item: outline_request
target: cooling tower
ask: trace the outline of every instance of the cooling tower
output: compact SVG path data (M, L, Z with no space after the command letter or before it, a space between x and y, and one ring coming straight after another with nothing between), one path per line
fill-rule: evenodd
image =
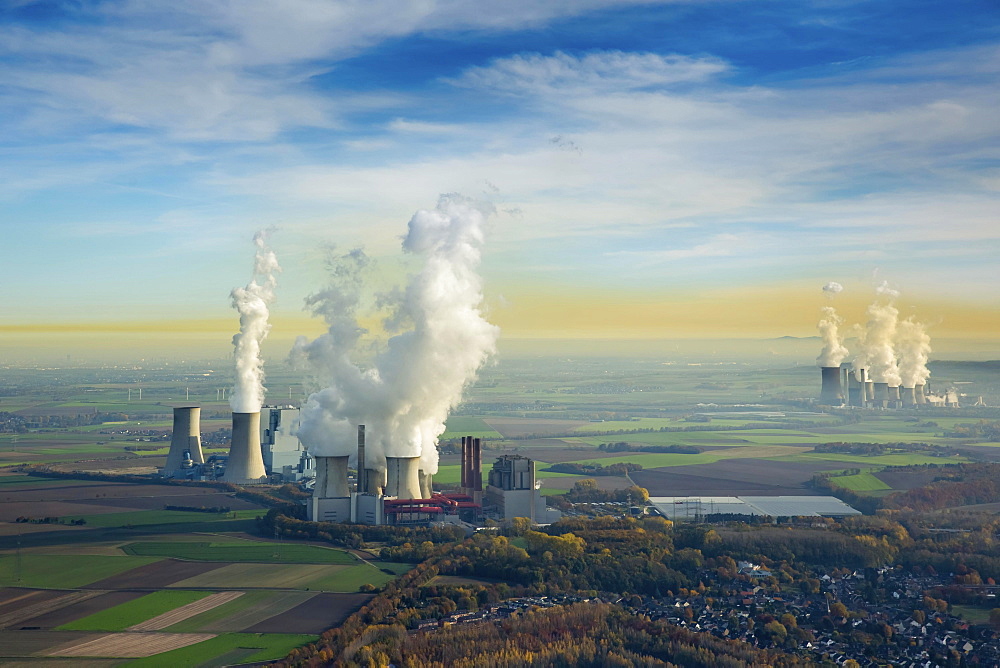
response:
M189 452L192 463L200 464L204 462L200 434L200 406L181 406L173 408L173 431L170 448L164 469L165 475L170 475L181 468L181 464L185 457L185 451Z
M315 458L316 464L316 472L315 485L313 494L318 498L341 498L350 496L347 478L348 474L348 456L340 456L334 457L318 456Z
M888 383L882 382L874 383L874 406L883 408L887 406L889 401L889 388Z
M384 494L385 478L383 473L376 469L365 468L364 471L364 493L374 495Z
M822 384L819 401L823 404L828 405L839 405L843 403L843 392L841 384L840 366L835 367L821 367Z
M425 473L421 468L419 475L421 494L421 499L430 499L433 493L432 482L432 475Z
M865 387L866 401L870 404L874 403L875 399L875 383L869 379L865 381Z
M854 373L848 373L848 392L849 404L852 406L864 406L864 393L862 383L856 378Z
M900 393L901 406L905 408L914 406L916 403L916 397L914 388L910 388L902 387Z
M923 405L927 403L927 399L924 391L925 387L924 384L916 384L914 389L915 397L915 403L918 405Z
M402 499L412 499L423 498L420 486L419 466L420 462L420 457L387 457L386 464L387 468L386 477L385 495Z
M888 393L890 404L896 407L899 407L901 400L901 394L899 386L889 386Z
M232 441L225 473L222 478L223 481L238 484L258 484L268 480L263 462L260 443L260 412L248 413L234 413L232 415Z

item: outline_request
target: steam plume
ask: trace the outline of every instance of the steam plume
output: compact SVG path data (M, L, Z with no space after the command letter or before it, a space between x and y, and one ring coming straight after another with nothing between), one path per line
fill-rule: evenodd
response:
M340 257L333 264L332 285L306 300L309 307L327 320L328 332L313 341L298 339L292 357L307 362L325 387L311 395L302 409L299 437L313 455L356 455L354 436L357 424L367 424L366 466L384 469L385 457L421 457L421 468L427 473L437 473L437 438L443 433L448 412L460 402L464 388L475 379L478 370L494 352L499 330L485 319L481 309L483 295L478 269L487 211L459 196L442 196L435 210L420 210L411 218L402 249L423 259L423 266L402 292L395 292L395 311L385 322L395 328L405 323L409 328L389 339L385 350L374 358L372 366L364 371L351 359L364 332L357 320L367 259L359 250Z
M821 308L822 315L818 325L823 343L823 347L817 361L820 367L830 367L839 366L843 360L849 353L848 349L844 346L839 331L839 327L843 320L832 306L825 306Z
M883 302L878 299L867 308L868 319L861 337L861 352L854 362L855 369L867 367L872 381L887 383L891 386L898 386L901 382L893 344L896 334L898 311L890 301L900 294L888 286L886 281L875 289L879 297L888 297L889 302Z
M260 355L260 347L270 330L268 305L274 301L275 273L282 271L273 252L266 247L265 231L258 231L252 239L257 249L252 280L244 288L234 288L231 293L232 306L240 313L240 332L233 337L236 374L236 381L230 400L231 407L234 412L249 413L258 412L262 406L265 392L264 384L263 361Z
M911 388L918 384L925 384L931 373L926 365L931 351L930 337L926 332L923 324L910 317L898 323L897 336L897 345L899 353L899 370L903 386Z

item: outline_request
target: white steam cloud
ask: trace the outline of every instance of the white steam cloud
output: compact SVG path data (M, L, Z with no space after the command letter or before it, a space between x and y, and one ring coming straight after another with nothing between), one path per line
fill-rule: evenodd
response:
M894 348L898 318L898 311L891 302L900 293L888 286L886 281L876 288L878 296L888 298L888 303L877 300L870 305L866 311L868 319L861 336L861 351L854 363L855 369L866 367L869 371L869 378L875 383L887 383L891 386L899 386L901 381Z
M265 395L263 364L259 347L270 331L269 316L269 306L274 300L275 274L281 271L274 252L267 248L265 231L258 231L252 240L257 248L252 281L244 287L232 289L231 294L232 306L240 313L240 332L233 337L236 374L236 381L230 400L231 409L235 412L247 413L260 411Z
M930 370L926 367L931 352L930 337L926 332L924 325L910 317L898 323L897 334L897 345L899 356L899 370L903 387L911 388L918 384L925 384L930 375Z
M311 395L302 409L298 436L313 456L356 456L356 427L366 424L366 467L384 469L386 457L421 457L420 468L426 473L438 472L437 438L445 431L445 421L485 361L495 353L499 329L486 320L482 311L482 281L478 274L486 217L492 211L460 196L443 195L434 210L420 210L411 218L402 249L423 259L422 267L405 288L382 299L393 302L394 311L386 320L387 329L406 329L388 340L385 348L365 370L353 360L364 332L357 319L364 286L363 275L369 261L361 251L352 251L331 261L332 284L307 300L307 307L327 321L329 331L311 342L300 336L293 351L292 359L308 364L323 388Z
M824 306L821 310L822 314L818 326L823 342L823 347L817 361L820 367L838 367L849 353L848 349L843 345L843 341L839 333L839 327L843 321L832 306Z

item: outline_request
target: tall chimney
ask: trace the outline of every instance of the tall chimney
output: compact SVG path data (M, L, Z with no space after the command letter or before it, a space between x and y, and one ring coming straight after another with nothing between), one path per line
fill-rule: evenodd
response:
M483 490L482 477L481 450L481 442L480 438L474 438L473 455L473 460L472 483L474 490L480 492Z
M222 481L238 484L256 484L268 481L263 462L260 443L260 411L251 413L232 413L232 441L227 466Z
M204 463L200 434L200 406L189 405L191 406L181 406L173 408L173 430L170 447L164 469L164 475L169 475L181 468L181 463L184 459L184 452L188 451L194 463Z
M358 425L358 448L357 463L356 467L357 471L357 492L361 494L368 492L367 485L366 465L365 456L365 425Z
M821 367L821 374L822 382L821 391L819 399L821 404L829 405L833 406L842 404L844 399L841 384L840 366L835 367Z
M462 435L461 440L461 488L466 490L469 486L468 476L469 466L468 461L469 457L467 437Z

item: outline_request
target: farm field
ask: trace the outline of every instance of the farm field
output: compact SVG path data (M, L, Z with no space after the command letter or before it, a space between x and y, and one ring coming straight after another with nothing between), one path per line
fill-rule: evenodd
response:
M250 541L216 542L189 542L163 541L131 543L122 548L125 553L130 555L168 557L179 559L202 561L245 562L284 562L306 564L328 564L351 565L358 563L359 559L351 554L342 550L292 543L270 543Z
M183 591L165 591L151 593L60 626L57 630L96 631L123 631L139 623L144 622L166 612L209 596L209 592Z
M0 555L0 587L21 586L57 589L69 589L83 587L93 582L160 560L156 557L79 555L61 555L39 554L23 555L20 559L9 551Z

